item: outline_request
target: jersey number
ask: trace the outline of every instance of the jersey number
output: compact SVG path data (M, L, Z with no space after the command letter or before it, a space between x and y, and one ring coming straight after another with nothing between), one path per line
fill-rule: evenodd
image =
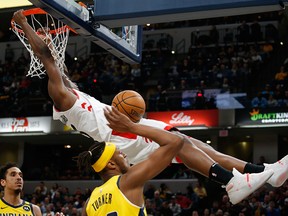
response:
M110 212L112 213L108 213L107 216L117 216L118 215L117 212Z

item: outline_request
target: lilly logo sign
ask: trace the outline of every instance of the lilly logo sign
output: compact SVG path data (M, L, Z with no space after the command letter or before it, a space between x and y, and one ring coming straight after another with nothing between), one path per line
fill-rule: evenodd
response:
M186 110L177 111L155 112L148 112L147 115L147 119L151 119L158 120L175 127L180 126L188 126L186 127L193 126L202 126L213 127L218 126L218 110Z
M171 119L169 122L169 124L176 125L182 125L182 124L184 125L191 126L195 120L196 119L192 119L192 117L188 115L186 115L182 112L178 113L176 113L172 114Z

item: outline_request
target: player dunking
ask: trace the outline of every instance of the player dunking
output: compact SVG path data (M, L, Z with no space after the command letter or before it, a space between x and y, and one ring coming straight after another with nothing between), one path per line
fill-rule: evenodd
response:
M107 121L104 115L103 109L109 105L104 104L92 97L76 89L72 89L66 86L62 79L61 73L55 62L50 50L40 37L35 33L20 10L14 13L13 18L22 28L35 54L43 63L49 78L48 83L48 92L54 103L53 118L58 119L77 130L84 132L99 142L107 141L115 143L120 150L127 154L131 163L136 164L147 158L149 154L159 147L158 143L152 142L143 137L128 133L121 133L111 129L107 125ZM245 162L227 155L222 154L209 147L200 141L181 134L185 138L185 143L177 155L187 167L209 178L222 184L226 185L226 189L232 203L237 203L257 189L267 181L273 186L280 186L286 181L288 173L288 158L287 156L278 163L259 166ZM156 127L167 130L174 130L172 127L162 122L142 118L140 123ZM237 171L248 173L254 173L249 175L249 183L246 174L242 174ZM274 172L274 176L270 177Z

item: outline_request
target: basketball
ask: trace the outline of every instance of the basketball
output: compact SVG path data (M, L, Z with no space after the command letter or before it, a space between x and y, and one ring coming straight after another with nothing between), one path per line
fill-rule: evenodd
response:
M126 91L122 91L115 96L112 101L112 106L116 107L119 111L129 117L131 121L135 122L135 123L140 121L144 114L146 109L146 105L144 100L142 96L138 93L136 91L130 90L124 90Z

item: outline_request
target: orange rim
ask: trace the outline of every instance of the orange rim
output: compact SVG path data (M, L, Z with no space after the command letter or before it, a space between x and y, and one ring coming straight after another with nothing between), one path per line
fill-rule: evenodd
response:
M24 16L39 15L43 14L41 15L47 14L47 12L40 8L34 8L32 9L24 10L23 13ZM73 29L67 25L65 25L59 28L55 29L49 31L50 34L54 34L58 33L58 34L65 31L70 30L77 34L77 32ZM11 24L12 28L20 33L24 33L23 30L16 27L15 22L12 18L11 20Z
M34 8L32 9L24 10L23 13L26 17L27 16L34 14L34 15L37 14L47 14L47 12L40 8Z

